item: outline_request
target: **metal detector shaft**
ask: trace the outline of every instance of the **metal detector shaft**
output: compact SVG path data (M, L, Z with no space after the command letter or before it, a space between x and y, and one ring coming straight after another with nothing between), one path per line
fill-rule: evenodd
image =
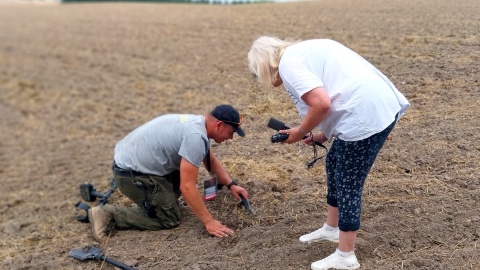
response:
M100 199L97 205L105 205L108 201L109 197L110 197L117 187L116 183L113 178L110 179L111 187L106 193L100 193L96 191L93 185L87 183L80 185L80 193L82 197L85 201L94 202L97 198L101 198ZM77 216L77 220L81 222L88 223L90 222L88 216L88 211L90 208L90 206L80 201L75 204L75 207L81 209L85 211L85 216Z
M112 177L111 182L111 188L106 192L101 200L100 199L99 205L105 205L107 203L108 199L115 190L117 187L116 183Z

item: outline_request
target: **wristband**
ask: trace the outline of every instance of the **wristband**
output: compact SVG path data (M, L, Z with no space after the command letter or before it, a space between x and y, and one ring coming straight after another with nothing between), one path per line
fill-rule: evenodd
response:
M228 189L230 189L232 185L238 185L233 179L232 182L231 182L227 185Z

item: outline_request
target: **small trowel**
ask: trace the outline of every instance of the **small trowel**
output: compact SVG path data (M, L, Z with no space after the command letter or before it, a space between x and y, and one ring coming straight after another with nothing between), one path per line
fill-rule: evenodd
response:
M243 195L240 194L241 202L241 203L251 215L255 215L255 212L249 203L243 196Z

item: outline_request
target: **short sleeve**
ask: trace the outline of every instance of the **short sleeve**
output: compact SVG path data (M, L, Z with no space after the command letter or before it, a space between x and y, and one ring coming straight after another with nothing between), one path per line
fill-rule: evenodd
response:
M187 160L196 167L200 167L200 166L206 155L209 148L209 141L199 133L194 134L190 134L183 139L179 151L179 155Z
M284 83L288 83L298 94L299 97L303 96L306 93L318 87L324 87L323 81L312 71L303 63L293 62L289 61L291 62L281 63L280 69L280 74Z

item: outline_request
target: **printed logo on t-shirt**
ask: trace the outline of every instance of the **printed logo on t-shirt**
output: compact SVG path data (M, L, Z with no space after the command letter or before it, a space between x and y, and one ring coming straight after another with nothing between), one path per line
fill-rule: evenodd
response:
M287 91L289 95L292 99L295 105L297 105L300 101L293 93L288 90Z
M183 123L188 121L192 118L188 115L181 115L180 118L180 122Z

